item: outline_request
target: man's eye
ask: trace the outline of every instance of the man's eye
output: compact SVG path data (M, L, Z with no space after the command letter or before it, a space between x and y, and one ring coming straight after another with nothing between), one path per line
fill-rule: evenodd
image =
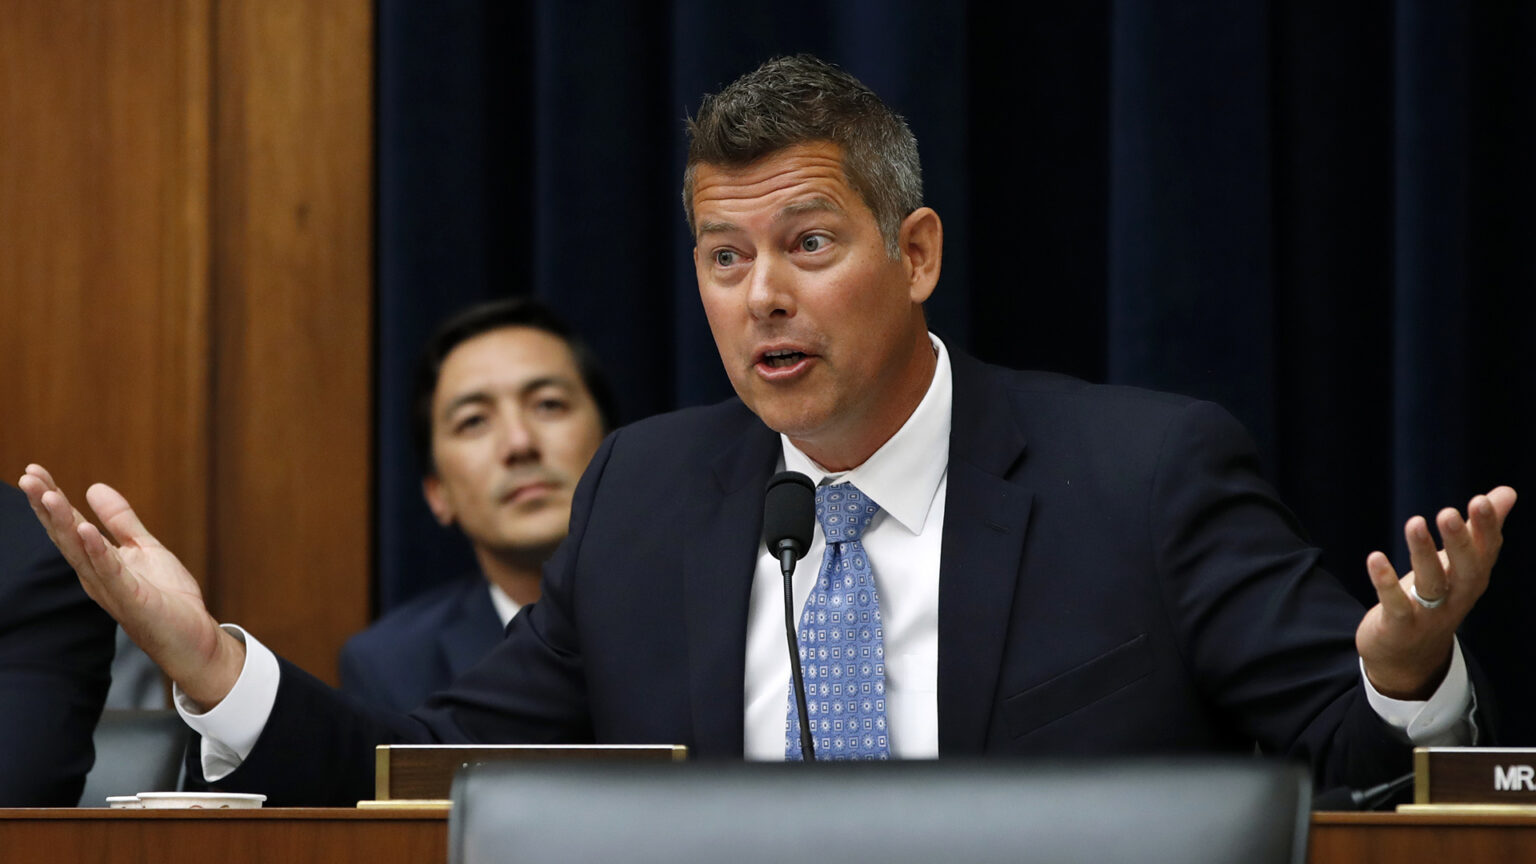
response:
M536 410L540 413L546 415L552 415L563 414L569 409L569 405L565 400L554 398L547 398L538 401L535 406Z
M714 252L714 259L717 266L726 267L736 264L737 256L733 250L725 249L721 249Z
M800 249L805 252L815 252L823 248L827 241L826 237L815 234L811 234L803 237L800 241Z
M484 415L475 414L463 417L456 421L453 427L453 431L457 434L462 434L473 431L481 427L485 424L486 419Z

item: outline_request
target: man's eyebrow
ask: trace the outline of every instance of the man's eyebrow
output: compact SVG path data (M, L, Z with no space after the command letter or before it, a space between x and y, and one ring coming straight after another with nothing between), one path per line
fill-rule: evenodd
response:
M556 387L573 392L577 386L573 378L558 374L550 374L531 379L518 385L517 393L520 398L524 398L546 387ZM458 396L445 405L441 413L444 418L449 418L458 410L467 405L479 405L492 403L494 399L492 393L484 389L478 389Z
M698 224L697 233L698 236L715 233L731 233L740 231L739 226L729 222L717 220L702 221Z
M843 209L827 198L817 196L810 199L789 204L780 210L774 217L774 221L779 222L809 212L824 212L836 214L843 214Z
M492 401L490 394L483 390L476 390L458 396L445 405L439 415L445 419L451 418L454 413L466 405L488 403Z
M828 198L818 197L789 204L774 214L773 222L781 222L802 214L812 212L823 212L842 215L844 210ZM740 227L734 223L721 220L705 220L698 224L697 235L701 237L707 234L740 232Z
M567 376L552 374L539 377L524 383L519 389L519 395L525 397L532 394L545 387L556 387L568 390L574 390L575 382Z

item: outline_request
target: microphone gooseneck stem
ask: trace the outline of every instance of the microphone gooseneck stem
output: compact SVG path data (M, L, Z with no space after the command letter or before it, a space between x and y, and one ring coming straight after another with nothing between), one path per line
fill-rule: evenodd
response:
M1396 779L1365 790L1355 792L1353 796L1355 805L1361 810L1373 810L1377 809L1414 781L1416 776L1413 771Z
M794 550L787 545L778 552L784 580L785 625L789 651L793 685L796 697L797 711L800 728L800 738L803 760L807 762L815 761L814 746L809 723L802 669L799 657L797 629L794 612L792 579L796 558Z

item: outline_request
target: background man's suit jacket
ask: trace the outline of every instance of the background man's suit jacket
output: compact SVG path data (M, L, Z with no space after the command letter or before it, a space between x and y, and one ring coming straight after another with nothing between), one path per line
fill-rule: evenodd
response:
M419 706L431 695L444 688L483 657L501 641L504 630L483 577L476 573L430 591L386 615L366 630L349 639L340 653L341 690L374 705L403 713Z
M115 622L85 594L73 572L49 540L20 490L0 483L0 806L74 806L80 798L85 776L95 761L91 738L106 697L114 648Z
M1179 397L999 369L953 354L954 404L940 579L938 699L941 756L1068 756L1270 751L1310 761L1319 785L1368 785L1410 770L1410 752L1367 706L1352 637L1364 610L1326 572L1257 470L1250 441L1234 419L1216 406ZM340 710L334 693L286 662L272 718L246 763L218 787L266 791L275 803L342 802L371 796L372 745L384 741L681 743L697 758L739 758L743 752L744 656L749 590L761 543L762 492L779 459L779 439L737 400L657 417L618 430L605 441L582 480L574 503L571 535L546 568L543 600L516 616L503 643L450 689L407 718Z

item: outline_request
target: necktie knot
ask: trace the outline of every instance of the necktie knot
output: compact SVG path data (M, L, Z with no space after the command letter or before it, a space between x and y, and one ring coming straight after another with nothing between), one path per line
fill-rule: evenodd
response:
M860 539L869 522L880 510L880 506L850 483L843 483L835 485L819 487L815 494L815 505L816 515L828 544L839 543Z

